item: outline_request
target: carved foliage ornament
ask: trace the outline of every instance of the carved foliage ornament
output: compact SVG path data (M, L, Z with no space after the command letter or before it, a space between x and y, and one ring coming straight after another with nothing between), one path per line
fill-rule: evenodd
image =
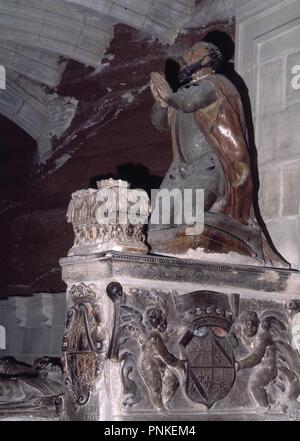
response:
M65 381L68 390L73 398L74 406L83 406L87 404L93 392L97 378L100 376L107 351L107 341L102 320L102 312L96 302L96 295L91 286L87 286L82 283L71 287L70 294L74 304L69 310L67 316L66 331L64 336L62 349L64 353L65 369L67 373Z
M69 204L67 215L68 222L73 224L74 236L73 252L79 252L81 247L91 247L96 246L98 251L105 251L119 247L125 247L136 248L140 252L147 252L147 248L145 245L144 224L148 217L150 208L149 199L145 191L136 189L130 189L129 184L125 181L109 179L98 182L98 190L93 189L81 190L72 194L72 198Z

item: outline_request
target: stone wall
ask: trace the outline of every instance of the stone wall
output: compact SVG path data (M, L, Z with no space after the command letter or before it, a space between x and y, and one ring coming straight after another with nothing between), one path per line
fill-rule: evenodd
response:
M236 66L239 73L245 80L249 89L253 112L260 181L259 202L262 215L272 239L279 252L291 263L293 268L300 269L300 248L299 244L300 222L299 188L300 170L299 126L300 116L300 84L299 80L300 64L300 4L298 0L270 0L266 1L255 0L244 2L237 11Z
M12 297L0 301L0 325L4 327L6 336L5 349L0 345L0 358L6 356L13 356L17 359L31 364L38 358L45 355L54 356L61 356L62 337L64 332L66 307L65 293L58 294L44 293L40 293L29 297Z

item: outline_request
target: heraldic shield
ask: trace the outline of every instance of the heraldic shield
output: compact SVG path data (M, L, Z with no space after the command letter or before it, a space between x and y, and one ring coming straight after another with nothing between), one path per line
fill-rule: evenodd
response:
M232 387L235 379L235 363L232 346L226 330L220 327L200 326L192 332L188 331L182 338L180 343L183 348L188 361L187 366L187 376L186 391L187 395L192 401L204 404L209 408L216 402L222 399L228 394Z
M101 371L106 352L106 347L104 335L102 335L101 317L95 301L95 293L88 287L83 284L71 287L70 292L74 305L68 310L66 330L63 341L63 346L64 358L67 374L65 381L66 386L69 388L74 398L74 403L78 406L83 406L87 404L94 390L96 380Z

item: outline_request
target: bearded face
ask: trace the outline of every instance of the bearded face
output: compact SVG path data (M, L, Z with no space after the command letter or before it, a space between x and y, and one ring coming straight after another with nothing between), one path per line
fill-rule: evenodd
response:
M222 56L217 47L210 43L202 42L195 45L183 55L184 65L180 72L179 76L180 82L185 81L189 79L197 72L204 68L209 70L212 72L216 70L220 64L222 60Z

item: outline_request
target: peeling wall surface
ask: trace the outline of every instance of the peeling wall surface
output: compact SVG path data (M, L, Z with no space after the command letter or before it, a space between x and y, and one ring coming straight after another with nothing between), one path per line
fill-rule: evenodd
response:
M52 129L46 94L43 85L54 88L58 85L66 65L66 60L71 59L90 66L100 66L103 55L113 36L115 24L121 22L159 38L164 42L172 42L194 3L194 0L168 0L158 1L146 0L140 1L132 0L106 1L66 0L0 0L0 64L5 66L7 70L8 86L6 92L0 95L0 113L15 121L19 125L37 141L39 149L39 161L45 161L50 156Z

